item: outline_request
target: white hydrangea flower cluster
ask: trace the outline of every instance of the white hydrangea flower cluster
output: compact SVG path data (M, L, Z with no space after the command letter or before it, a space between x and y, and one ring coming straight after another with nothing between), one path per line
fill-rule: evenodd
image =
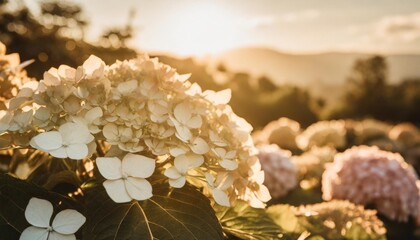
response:
M273 144L269 145L265 145L257 146L259 152L258 156L265 174L265 179L264 183L269 189L271 194L274 198L278 198L283 196L287 194L287 192L296 187L297 183L297 171L296 167L291 160L291 152L289 151L280 149L277 145Z
M216 202L229 207L237 199L248 201L253 207L262 207L271 198L267 188L263 185L264 177L250 134L252 127L243 119L234 114L228 103L230 99L230 89L218 92L210 91L202 91L199 86L188 81L189 75L180 75L172 68L146 56L127 61L119 61L107 67L101 59L91 55L83 64L75 69L65 65L50 69L39 82L30 82L24 85L16 96L7 102L8 109L0 117L0 133L27 134L31 136L26 143L59 158L82 159L92 155L95 151L96 141L106 141L117 154L108 154L97 158L98 169L107 180L104 185L111 198L118 202L126 202L132 199L143 200L152 196L150 183L145 179L154 173L157 159L164 168L163 174L167 177L172 187L180 188L188 181L200 187L204 186L213 196ZM204 184L196 184L198 179Z
M255 144L277 144L280 148L287 149L294 149L298 148L296 142L296 138L300 133L300 124L294 120L287 118L283 117L269 123L260 131L253 134Z
M396 125L390 130L388 134L390 139L391 139L401 144L406 148L409 148L418 145L420 145L420 130L414 125L410 123L402 123Z
M334 162L328 165L322 177L323 200L340 199L345 199L358 204L368 205L372 204L383 214L391 219L402 221L407 221L410 216L417 217L419 208L419 193L416 185L417 175L411 166L406 163L400 154L383 151L376 147L361 146L357 146L338 154L334 158Z
M330 146L336 148L340 148L346 146L346 133L345 122L341 120L334 120L330 121L320 121L311 125L297 137L297 143L299 147L303 150L307 150L314 146L320 147L325 146Z
M373 119L366 119L364 120L356 123L354 127L354 129L356 137L356 143L363 144L367 144L371 141L376 139L387 138L388 132L390 131L391 127L391 126L384 122Z

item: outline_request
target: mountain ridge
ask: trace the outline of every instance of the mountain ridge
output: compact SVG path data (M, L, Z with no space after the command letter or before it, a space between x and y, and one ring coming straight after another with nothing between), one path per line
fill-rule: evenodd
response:
M275 84L293 84L301 86L310 86L314 81L318 84L334 85L339 86L345 82L351 71L353 64L358 59L382 54L369 53L341 52L334 51L317 53L310 53L306 54L282 52L275 49L260 47L245 47L225 51L210 58L209 63L212 65L217 65L221 63L230 71L237 72L247 72L254 76L266 76L272 79ZM385 54L381 56L386 57L389 68L388 70L389 82L393 84L398 83L404 79L411 78L420 78L420 54Z

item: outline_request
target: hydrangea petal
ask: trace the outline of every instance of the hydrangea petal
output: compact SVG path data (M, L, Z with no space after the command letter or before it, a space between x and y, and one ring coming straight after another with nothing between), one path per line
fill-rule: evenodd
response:
M67 122L59 127L59 131L62 135L63 143L68 144L80 143L84 143L86 144L94 140L93 134L92 136L89 131L88 127L81 123Z
M76 240L76 236L73 234L66 234L66 235L58 233L53 231L54 232L50 232L50 234L48 238L48 240Z
M127 194L125 183L123 179L119 179L115 180L106 180L103 184L104 187L109 196L114 202L119 203L129 202L133 199Z
M60 148L50 151L49 152L50 155L56 158L67 158L68 156L67 157L67 152L65 147L60 147Z
M96 77L100 77L103 73L105 65L103 61L99 58L93 55L90 55L88 59L83 63L83 69L85 74L89 77L96 78Z
M62 138L60 133L56 131L52 131L48 132L42 133L32 138L31 142L31 146L38 149L45 151L48 151L56 149L61 147L62 145Z
M82 144L80 143L78 144L72 144L66 147L66 152L67 156L71 159L78 160L80 160L88 156L89 152L88 146L86 144Z
M82 214L75 210L69 209L65 209L57 214L54 219L52 223L53 230L59 233L64 234L72 234L76 233L81 226L85 223L86 219Z
M118 83L117 89L122 95L127 94L132 92L137 88L138 84L137 80L131 80L129 81L123 82L119 84Z
M137 178L129 177L125 181L127 191L130 197L137 200L144 200L148 199L153 196L152 191L152 187L150 183L146 180L141 178Z
M228 195L223 191L217 188L214 188L212 191L214 199L218 204L223 206L230 207L230 203Z
M189 169L196 168L202 165L204 161L204 157L200 155L194 154L184 154L186 155L181 155L176 157L174 161L174 164L176 168L177 168L179 172L185 174Z
M164 173L165 176L171 179L176 179L182 177L182 176L174 166L170 166L172 167L167 168Z
M59 77L58 79L56 72L57 74L57 69L55 68L50 68L48 71L43 74L43 79L42 81L45 85L50 86L56 86L60 84L60 82Z
M32 225L37 227L46 228L50 226L50 220L53 212L53 208L52 204L48 201L46 200L33 197L34 198L31 198L25 210L25 217L28 222Z
M238 163L234 160L229 160L226 159L219 161L220 165L224 168L228 170L234 170L238 168Z
M207 153L210 149L206 141L203 139L199 137L193 140L191 144L191 149L194 153L199 154L203 154Z
M30 226L23 231L19 239L20 240L47 240L48 238L48 230L45 228L41 228Z
M96 107L91 109L86 113L84 118L85 118L87 122L91 123L98 118L103 116L103 112L101 107Z
M186 124L189 127L194 129L199 128L200 128L202 124L202 120L200 116L198 115L191 117Z
M123 159L122 162L122 172L128 174L126 175L134 177L145 178L150 177L153 173L155 169L155 166L156 162L154 159L150 158L140 155L128 153Z
M179 177L181 178L173 179L169 179L169 182L170 186L174 187L175 188L181 188L185 185L186 181L186 178L184 177Z
M176 134L175 135L181 140L185 142L186 142L192 138L192 134L189 128L185 126L179 125L175 125L176 130Z
M102 131L105 138L113 140L114 139L118 138L118 128L115 124L111 123L109 123L105 125Z
M120 159L116 157L99 157L96 159L96 163L99 171L104 178L112 180L116 180L122 178L122 163Z
M174 115L177 120L181 123L185 124L190 119L192 114L191 110L187 104L185 103L181 103L177 105L174 110Z
M184 148L178 147L174 147L169 150L169 151L172 156L176 157L183 154L186 154L189 150Z
M268 189L265 185L259 185L259 189L256 193L257 196L259 200L261 200L263 202L268 202L271 198L271 196Z

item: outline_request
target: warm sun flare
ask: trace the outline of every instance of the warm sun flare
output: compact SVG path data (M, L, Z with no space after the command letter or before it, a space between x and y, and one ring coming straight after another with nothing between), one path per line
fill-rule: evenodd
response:
M235 17L220 5L216 5L216 3L208 3L196 2L198 3L177 10L171 18L173 27L168 35L169 36L182 36L181 38L177 38L178 41L173 42L171 51L181 55L200 55L217 52L230 48L235 44L236 31L235 30Z

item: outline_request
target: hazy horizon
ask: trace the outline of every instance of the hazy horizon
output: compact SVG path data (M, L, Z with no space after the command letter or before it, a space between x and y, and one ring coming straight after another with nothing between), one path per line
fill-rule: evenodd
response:
M99 0L84 1L76 0L72 2L81 3L90 26L86 40L94 41L105 29L122 26L129 21L128 13L132 10L136 13L131 22L135 31L135 37L129 41L129 46L143 51L169 54L179 56L201 56L210 55L241 47L259 47L272 49L282 52L298 54L336 52L395 54L420 54L420 1L406 0L403 5L400 1L387 0L381 1L325 1L317 0L309 2L300 0L291 2L267 0L259 1L203 1L181 0L176 2L167 0L157 1L144 0L140 1L131 0L121 1L109 1L105 4ZM36 14L36 0L24 0Z

